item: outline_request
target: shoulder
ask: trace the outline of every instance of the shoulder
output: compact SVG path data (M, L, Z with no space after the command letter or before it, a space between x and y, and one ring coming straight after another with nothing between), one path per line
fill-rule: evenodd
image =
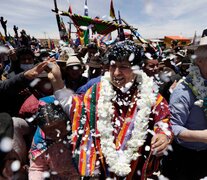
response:
M93 84L86 92L84 96L84 99L91 99L96 98L97 99L99 94L101 83L102 82L98 82L98 83Z
M171 97L176 98L184 97L188 98L192 96L193 96L192 90L190 88L183 80L182 82L178 84L171 95Z
M193 93L189 86L188 86L186 82L185 83L184 81L177 85L177 86L174 90L170 97L170 103L169 103L172 107L173 103L175 105L177 103L182 103L186 105L191 106L194 102L196 98Z

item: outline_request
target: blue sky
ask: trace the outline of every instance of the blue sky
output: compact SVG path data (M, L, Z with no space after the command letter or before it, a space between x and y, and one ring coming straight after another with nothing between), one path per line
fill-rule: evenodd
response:
M207 11L206 0L113 0L116 16L119 9L120 10L122 18L135 27L138 28L139 33L145 38L162 38L166 35L181 35L185 37L192 37L196 31L198 36L202 34L203 29L207 28L206 20L207 18ZM55 15L51 10L54 6L53 0L1 0L0 3L1 10L0 15L4 17L7 21L8 32L14 36L13 25L18 26L19 32L23 29L25 29L27 33L38 38L44 38L45 36L51 38L59 38L58 28L56 22ZM93 17L97 16L102 17L106 20L110 20L109 14L110 0L88 0L89 16ZM73 13L83 15L84 9L84 4L85 0L57 0L58 7L60 10L67 11L70 3L72 8ZM63 18L66 25L70 18L65 17ZM0 30L3 34L3 28L0 25Z

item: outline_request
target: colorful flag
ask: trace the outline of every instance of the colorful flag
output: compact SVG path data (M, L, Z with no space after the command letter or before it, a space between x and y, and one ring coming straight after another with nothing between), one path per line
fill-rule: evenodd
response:
M61 40L63 40L65 42L69 42L68 36L65 25L63 21L63 18L60 18L60 29L61 27L60 34Z
M111 40L112 38L111 33L109 33L105 35L97 34L96 38L97 42L97 45L100 46L102 46L100 45Z
M94 31L98 33L99 34L103 34L101 35L107 34L121 27L125 29L130 29L130 26L128 25L121 24L121 25L113 21L107 21L97 18L91 18L87 16L83 16L75 14L71 14L64 12L63 16L69 16L72 20L75 26L77 27L84 26L89 27L92 23Z
M84 31L84 45L90 44L89 43L89 29L88 29ZM88 11L87 0L85 0L84 11L84 16L88 16Z
M113 0L111 0L110 7L110 16L113 18L115 18L115 13L113 4Z
M68 11L71 15L72 13L72 8L70 4L69 7Z
M85 0L84 11L84 16L88 16L88 11L87 0Z
M0 44L4 44L5 42L5 38L0 31Z

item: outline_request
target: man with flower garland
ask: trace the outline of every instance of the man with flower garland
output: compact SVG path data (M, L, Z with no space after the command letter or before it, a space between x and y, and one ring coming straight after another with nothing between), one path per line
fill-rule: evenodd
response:
M110 65L109 72L105 73L101 78L101 82L94 85L83 95L79 96L66 89L62 80L60 71L56 63L48 75L53 85L55 97L58 99L64 109L71 119L72 139L71 138L73 158L81 176L86 177L96 177L103 179L116 177L130 179L145 179L158 169L160 158L167 148L171 140L172 135L169 123L169 114L168 105L164 98L158 92L158 90L152 78L148 77L143 71L138 68L141 61L141 48L131 41L127 40L126 41L118 42L108 50L105 56Z
M192 58L194 58L194 64L192 64L188 70L190 74L176 87L171 96L169 105L171 113L171 117L172 129L175 136L175 142L172 142L173 152L171 153L163 159L163 166L162 171L163 175L173 180L197 180L203 178L207 176L207 166L203 165L207 162L207 94L207 37L203 37L200 43L205 41L205 44L201 44L196 47L195 54Z

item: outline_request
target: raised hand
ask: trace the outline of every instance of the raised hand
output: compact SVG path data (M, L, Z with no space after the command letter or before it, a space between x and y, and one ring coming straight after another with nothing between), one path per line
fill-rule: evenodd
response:
M38 77L38 75L44 71L47 66L49 62L47 61L43 61L45 62L42 62L37 65L33 68L24 72L25 79L26 77L28 80L32 80Z
M48 77L50 80L53 86L54 91L59 90L57 89L62 89L64 86L64 82L63 82L60 68L56 62L51 62L50 61L49 66L51 70L48 73Z

